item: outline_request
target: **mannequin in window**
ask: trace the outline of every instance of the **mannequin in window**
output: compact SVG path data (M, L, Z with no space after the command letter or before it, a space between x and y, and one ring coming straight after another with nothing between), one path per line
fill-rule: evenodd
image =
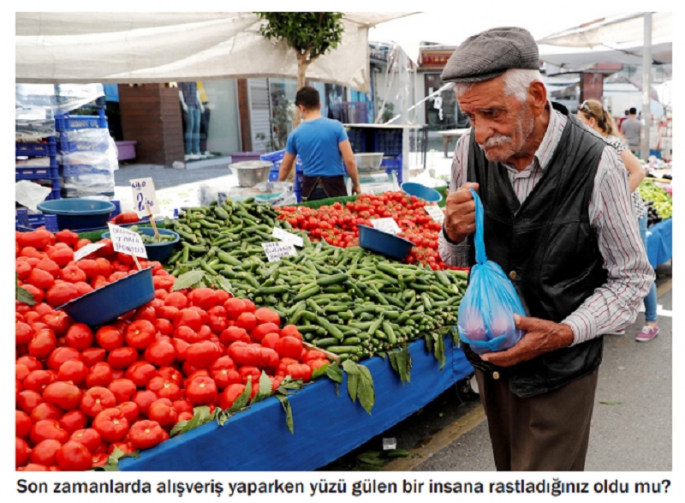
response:
M194 160L203 159L207 157L200 153L200 128L201 118L204 107L200 98L196 82L179 82L179 96L181 105L184 113L185 127L184 135L185 143L185 160Z
M206 157L213 157L212 153L208 151L207 145L210 116L212 106L209 104L207 95L202 81L197 81L197 87L198 95L203 108L200 123L200 152Z

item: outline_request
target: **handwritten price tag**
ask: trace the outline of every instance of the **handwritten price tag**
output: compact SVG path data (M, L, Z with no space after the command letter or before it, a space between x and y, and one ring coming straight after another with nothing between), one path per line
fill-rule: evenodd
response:
M87 245L80 249L74 253L74 261L78 261L91 254L92 253L105 246L105 243L94 243Z
M445 217L444 210L438 206L434 205L425 205L424 208L427 214L436 222L442 224Z
M274 227L272 235L281 241L287 243L291 243L296 246L300 247L304 246L303 238L294 234L288 232L280 228Z
M262 243L262 247L263 247L266 254L269 262L279 261L285 257L293 257L297 255L293 243L282 242L276 242Z
M147 251L140 235L135 232L113 224L108 224L110 231L110 237L115 251L139 257L147 258Z
M142 178L140 179L134 179L130 180L133 196L135 210L139 217L146 216L150 213L155 214L160 213L160 209L157 203L156 198L154 183L152 178Z
M372 225L375 229L394 234L397 234L401 232L401 230L393 218L382 218L378 219L371 219L370 221Z

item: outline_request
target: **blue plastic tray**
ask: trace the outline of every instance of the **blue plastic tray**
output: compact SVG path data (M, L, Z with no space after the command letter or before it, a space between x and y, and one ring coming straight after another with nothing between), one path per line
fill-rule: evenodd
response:
M81 129L104 128L108 127L107 119L103 116L69 116L68 114L61 117L55 117L55 129L60 132Z
M115 209L115 205L109 202L89 199L82 199L77 198L52 201L45 201L37 205L37 209L45 214L52 214L57 215L58 225L59 229L81 229L99 227L105 226L111 214Z
M398 260L402 260L408 255L415 243L390 233L385 232L362 224L358 224L360 245L363 248L377 252Z
M47 143L39 142L16 142L16 156L56 156L56 141L55 137L49 137Z
M17 181L22 180L55 180L59 178L59 171L55 161L55 167L16 167L15 178Z
M149 261L157 261L164 263L171 255L175 244L179 242L180 238L179 234L167 229L163 229L158 228L158 232L162 235L172 235L176 237L173 241L151 244L145 243L145 246ZM137 229L142 233L149 236L154 236L154 230L150 227L141 227ZM102 233L102 240L111 237L109 232Z
M428 202L439 202L442 198L439 192L432 188L426 186L419 183L413 182L406 182L401 185L402 191L409 195L412 195L422 199Z
M141 306L154 299L154 287L152 277L152 266L134 273L86 294L57 308L59 310L63 310L78 323L84 323L92 327L107 323L128 312Z

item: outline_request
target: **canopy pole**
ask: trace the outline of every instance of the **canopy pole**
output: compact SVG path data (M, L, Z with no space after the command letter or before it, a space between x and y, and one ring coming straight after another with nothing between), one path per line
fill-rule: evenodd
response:
M649 157L651 122L651 109L650 105L651 99L650 95L651 81L652 51L652 13L648 12L644 14L644 36L642 89L642 119L643 125L641 133L640 150L640 157L647 161Z

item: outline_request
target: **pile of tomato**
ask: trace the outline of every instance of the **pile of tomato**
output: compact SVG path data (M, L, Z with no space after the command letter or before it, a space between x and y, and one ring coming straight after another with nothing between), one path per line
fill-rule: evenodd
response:
M125 453L153 447L169 438L170 430L180 421L192 419L194 406L228 409L245 390L249 378L252 384L251 398L258 392L262 370L270 377L273 392L287 375L306 382L311 379L312 371L328 364L323 353L303 348L301 335L293 324L281 328L280 316L267 308L257 308L251 301L232 298L228 292L206 288L172 291L176 279L155 262L140 261L142 267L152 266L155 299L106 326L92 327L76 322L56 307L71 299L136 271L129 263L130 256L115 253L109 241L93 255L74 262L73 251L90 243L67 230L55 234L41 230L16 236L16 264L18 284L34 295L35 305L16 302L16 465L18 470L85 470L104 465L116 446Z
M371 219L384 218L394 218L402 232L398 235L410 240L416 244L407 258L408 263L420 262L434 269L443 269L450 268L442 260L438 252L438 236L442 225L435 222L425 211L426 202L414 196L410 196L400 191L375 195L363 194L353 202L342 203L337 202L330 206L323 206L317 209L302 207L284 207L275 209L281 212L280 219L288 221L294 228L307 231L311 239L316 241L323 239L330 244L341 247L359 246L359 234L357 225L362 224L371 226Z

